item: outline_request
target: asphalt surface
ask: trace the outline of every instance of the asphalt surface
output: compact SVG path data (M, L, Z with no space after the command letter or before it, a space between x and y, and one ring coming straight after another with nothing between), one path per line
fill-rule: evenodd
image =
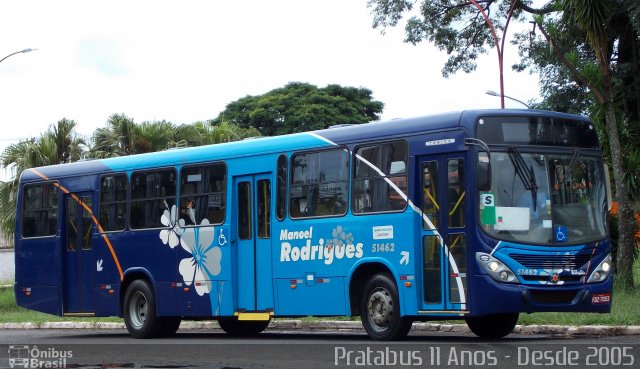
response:
M270 329L256 338L232 338L216 328L181 329L176 336L164 339L138 340L132 338L123 329L0 329L0 368L10 367L9 358L28 359L29 363L43 367L92 368L213 368L217 369L310 368L536 368L544 367L563 368L636 368L640 366L640 335L610 336L535 334L515 333L500 341L483 341L466 332L437 332L413 329L407 340L396 342L372 342L361 329L292 330Z

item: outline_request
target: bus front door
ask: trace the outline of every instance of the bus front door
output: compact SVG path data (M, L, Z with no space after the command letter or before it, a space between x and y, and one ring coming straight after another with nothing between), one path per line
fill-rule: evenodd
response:
M93 259L92 239L93 227L92 215L90 209L92 209L92 200L91 193L65 194L65 225L63 233L64 261L63 273L64 277L64 300L63 311L65 315L89 315L94 311L93 298L93 278L95 265Z
M234 181L235 185L234 208L236 213L234 217L236 246L236 276L235 291L237 298L237 308L239 312L273 312L274 301L273 296L273 280L271 258L271 199L272 195L270 174L258 174L248 176L235 177Z
M466 208L467 198L465 176L465 163L462 154L454 155L430 156L419 161L421 201L421 209L423 213L422 242L422 310L433 313L437 312L448 313L468 310L467 295L467 229Z

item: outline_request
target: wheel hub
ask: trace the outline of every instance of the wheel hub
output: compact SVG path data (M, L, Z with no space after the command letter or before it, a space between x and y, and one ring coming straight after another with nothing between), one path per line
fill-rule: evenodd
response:
M131 299L129 306L129 315L131 318L131 322L134 327L139 328L143 326L146 319L148 307L147 300L143 293L137 292Z
M384 290L378 290L371 294L368 303L368 314L371 319L376 325L381 326L386 326L393 311L393 305L391 297L388 291Z

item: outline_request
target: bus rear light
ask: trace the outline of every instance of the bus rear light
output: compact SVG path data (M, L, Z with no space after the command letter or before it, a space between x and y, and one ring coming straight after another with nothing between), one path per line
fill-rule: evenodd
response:
M297 287L297 285L295 284L291 284L290 287L292 289L296 289Z
M412 286L412 282L407 281L407 282L404 283L405 288L406 287L410 287Z
M189 292L190 288L189 290L189 287L184 287L183 290L185 292Z
M400 278L401 281L411 281L415 279L413 275L401 275Z

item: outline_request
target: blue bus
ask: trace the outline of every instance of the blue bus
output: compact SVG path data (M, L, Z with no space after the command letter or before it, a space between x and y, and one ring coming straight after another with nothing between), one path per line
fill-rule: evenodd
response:
M132 337L147 338L174 334L182 320L215 319L226 333L238 335L259 334L274 317L325 316L359 316L370 338L386 340L404 338L414 321L463 319L478 337L503 338L514 329L520 313L547 312L610 312L612 299L611 248L606 217L610 188L594 125L581 116L534 110L470 110L418 118L340 126L325 130L44 167L25 170L20 177L15 238L16 275L15 290L17 303L22 307L61 316L121 316Z

